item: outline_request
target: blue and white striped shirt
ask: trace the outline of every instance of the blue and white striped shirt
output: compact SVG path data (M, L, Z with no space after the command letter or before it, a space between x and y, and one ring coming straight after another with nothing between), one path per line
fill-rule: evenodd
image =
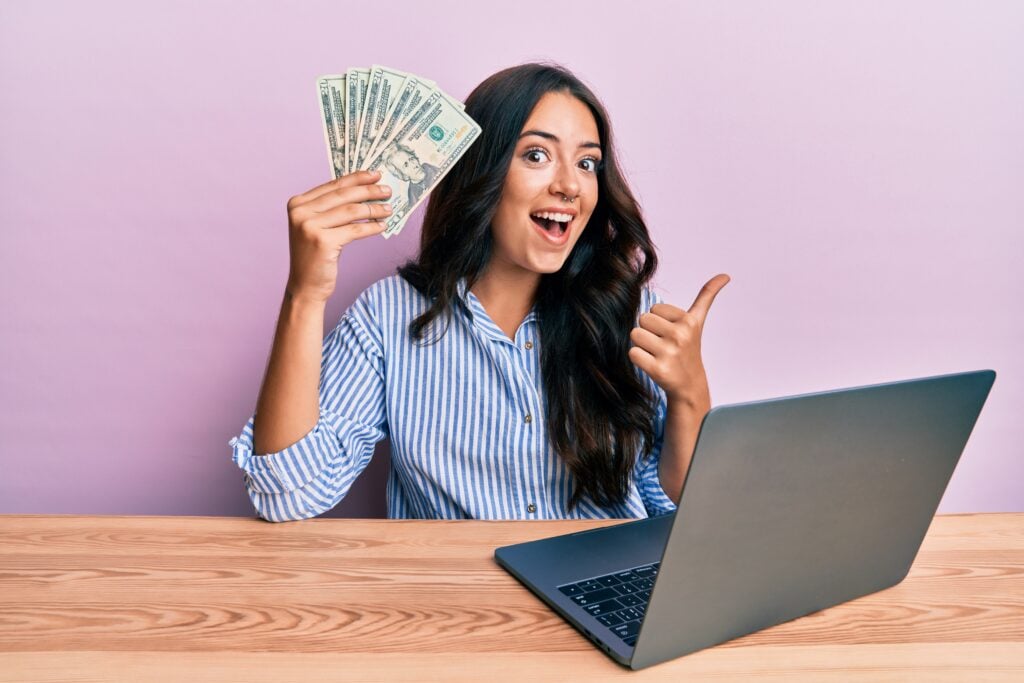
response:
M642 370L636 370L658 398L654 429L656 437L653 454L643 462L639 455L625 503L601 508L587 495L571 513L566 509L571 493L571 475L547 438L545 405L540 368L540 340L535 308L529 312L511 340L492 320L462 279L447 333L435 345L415 345L408 331L409 323L430 305L427 299L396 273L365 289L324 339L319 390L320 412L317 424L301 440L277 453L256 456L253 451L253 417L229 443L258 516L274 522L313 518L338 504L371 459L375 443L390 436L391 464L386 487L388 518L495 519L612 518L648 517L672 511L677 507L661 488L657 473L667 409L665 393ZM644 287L639 314L662 300L653 290ZM435 338L446 324L444 313L425 329L427 340Z

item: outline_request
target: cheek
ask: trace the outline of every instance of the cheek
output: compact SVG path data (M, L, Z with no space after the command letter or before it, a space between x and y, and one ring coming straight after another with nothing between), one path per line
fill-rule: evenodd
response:
M532 206L536 201L538 196L544 194L551 181L549 173L539 169L528 169L517 166L514 161L512 166L506 176L503 187L503 196L517 203L526 203Z
M538 181L537 174L524 173L512 167L506 176L500 200L496 212L496 217L504 222L514 221L525 216L536 201ZM538 186L543 187L542 183Z
M521 230L518 217L522 212L521 204L514 198L510 196L504 191L492 221L492 235L498 244L507 244L510 238L517 230Z
M595 185L594 189L594 193L590 196L595 198L585 210L585 214L587 218L587 223L585 227L589 226L591 220L594 216L594 210L597 209L597 203L596 196L597 192L597 188Z

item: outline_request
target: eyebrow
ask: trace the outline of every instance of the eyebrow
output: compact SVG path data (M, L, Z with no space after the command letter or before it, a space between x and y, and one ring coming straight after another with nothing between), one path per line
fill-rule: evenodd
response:
M531 135L534 135L560 143L559 138L553 134L545 131L532 129L522 132L518 139ZM600 149L601 147L599 143L589 141L581 143L578 147L581 148L595 148Z

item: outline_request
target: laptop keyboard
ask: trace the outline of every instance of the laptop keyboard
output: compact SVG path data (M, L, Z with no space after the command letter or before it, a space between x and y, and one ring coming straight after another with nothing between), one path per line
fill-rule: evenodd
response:
M660 562L650 564L577 582L562 585L557 588L631 646L635 645L637 634L647 606Z

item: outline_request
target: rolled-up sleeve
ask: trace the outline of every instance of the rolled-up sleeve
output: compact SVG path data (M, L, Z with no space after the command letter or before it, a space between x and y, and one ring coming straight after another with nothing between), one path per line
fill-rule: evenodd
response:
M667 413L667 399L664 390L659 386L644 372L640 371L641 376L655 399L655 411L653 423L654 439L652 450L647 458L638 457L636 468L636 484L642 500L649 516L655 516L675 511L677 507L676 503L666 494L661 485L658 471L664 439L665 422ZM663 298L651 288L644 288L641 300L640 314L648 312L655 303L663 303Z
M387 437L383 347L365 292L349 309L323 342L319 394L320 408L317 422L310 431L294 444L276 453L255 454L253 444L253 427L255 416L250 417L240 434L231 438L232 460L242 471L244 484L258 516L269 521L278 522L310 518L329 510L340 502L371 460L375 443Z

